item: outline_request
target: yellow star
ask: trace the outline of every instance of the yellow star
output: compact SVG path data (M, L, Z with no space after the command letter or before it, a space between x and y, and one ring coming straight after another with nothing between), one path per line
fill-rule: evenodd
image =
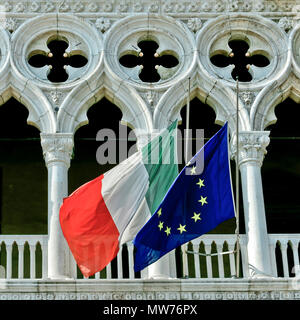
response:
M205 204L208 204L206 199L208 198L206 197L201 196L201 199L197 201L200 202L201 202L202 206Z
M191 169L190 173L191 175L196 174L196 166L193 166Z
M202 220L202 218L200 216L201 213L198 213L198 215L195 211L193 217L191 217L192 220L193 218L196 223L197 221L198 220Z
M186 225L183 226L180 224L179 228L176 229L180 231L180 234L182 234L182 233L187 231L185 229Z
M199 178L199 182L195 184L199 185L199 188L206 186L204 184L204 178L203 180Z
M161 208L157 211L157 215L160 217L162 213L162 209Z
M168 237L171 233L171 227L166 227L166 230L164 231L167 235Z
M159 222L158 229L159 227L160 231L164 228L163 227L164 222Z

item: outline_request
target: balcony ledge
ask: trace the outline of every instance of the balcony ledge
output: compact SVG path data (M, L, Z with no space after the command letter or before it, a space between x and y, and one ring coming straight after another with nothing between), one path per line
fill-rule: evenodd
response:
M38 280L22 279L0 280L0 300L300 300L300 284L297 278L271 278L249 279L235 279L225 278L223 279L139 279L132 280L126 279L98 280L92 279L72 280Z

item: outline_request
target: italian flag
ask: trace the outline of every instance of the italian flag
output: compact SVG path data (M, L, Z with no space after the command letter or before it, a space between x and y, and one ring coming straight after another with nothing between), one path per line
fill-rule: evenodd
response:
M148 220L154 212L178 174L176 143L176 136L177 120L171 126L136 153L107 172L81 186L68 197L64 199L60 211L60 222L63 234L76 261L83 275L88 277L101 270L115 258L121 245L133 239L138 232Z

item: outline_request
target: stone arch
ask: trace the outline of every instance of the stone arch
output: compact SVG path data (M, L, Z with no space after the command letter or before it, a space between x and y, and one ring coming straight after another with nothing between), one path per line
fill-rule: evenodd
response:
M141 40L148 40L157 42L158 46L157 52L158 56L173 52L178 60L178 65L173 68L167 69L162 66L158 66L157 71L160 76L160 81L156 83L156 87L164 88L172 86L190 72L191 69L195 67L197 52L195 48L193 35L185 24L169 16L143 13L135 16L127 17L116 22L108 32L104 42L104 47L110 49L105 51L104 58L105 67L112 76L120 81L125 80L133 86L139 89L146 90L150 88L149 83L144 82L139 79L140 65L129 69L122 66L119 62L119 58L128 53L139 55L140 51L138 45Z
M1 76L5 78L9 72L10 64L10 58L11 54L10 45L10 38L7 31L2 28L0 28L0 46L1 50L0 65L0 72Z
M250 116L251 126L253 130L263 130L267 127L277 122L277 118L275 114L275 107L289 97L297 103L300 103L300 80L291 72L285 82L280 85L274 85L277 83L273 83L267 87L262 90L258 95L252 107L250 112Z
M58 14L50 13L30 19L20 26L12 36L11 41L11 49L14 54L11 58L11 62L13 71L20 79L29 79L38 86L45 89L62 89L71 88L77 85L96 72L102 60L103 54L102 36L92 25L77 17L72 15L60 13ZM38 53L49 57L50 51L48 44L54 39L63 40L67 43L66 56L79 53L88 59L88 63L81 68L74 68L69 65L65 65L66 72L68 73L69 78L61 84L52 84L47 77L50 65L36 68L28 63L29 58Z
M252 73L253 82L245 83L240 83L240 90L259 90L269 85L271 80L275 80L279 81L286 78L286 72L291 67L290 50L286 50L288 43L288 39L285 33L271 20L252 15L236 14L230 15L222 15L209 21L200 31L197 35L196 41L199 52L198 58L199 72L203 73L206 77L210 77L224 81L228 87L235 89L235 82L230 75L234 65L228 65L227 67L221 68L214 66L210 59L212 55L219 53L230 54L231 50L228 44L230 40L239 40L247 42L249 46L248 52L249 56L260 53L269 58L270 62L268 66L262 70L254 65L251 65L249 72Z
M37 128L40 132L45 133L54 133L56 130L56 122L54 114L51 106L49 102L44 95L38 88L34 86L28 81L21 87L19 82L13 79L8 87L0 89L0 96L1 98L0 105L4 104L7 101L12 97L13 97L27 108L29 114L27 119L27 123Z
M151 132L152 128L152 117L145 103L134 89L128 86L124 81L118 82L102 73L93 89L88 80L78 87L74 88L64 101L58 113L58 130L61 132L74 132L79 128L88 123L87 112L92 105L101 100L104 96L111 102L119 107L123 114L121 122L128 125L130 128L141 129Z
M228 121L231 133L235 131L236 107L236 95L232 90L222 85L221 81L209 81L198 74L191 79L190 101L195 97L198 97L200 101L208 105L213 108L216 114L216 118L215 123L222 125L227 121ZM163 128L176 119L180 119L180 111L187 101L187 86L188 80L186 79L184 85L182 81L168 90L159 103L154 113L154 125L158 128ZM242 101L240 101L241 110L239 114L240 120L240 126L241 130L249 130L250 128L249 118L246 110L242 107L243 105Z

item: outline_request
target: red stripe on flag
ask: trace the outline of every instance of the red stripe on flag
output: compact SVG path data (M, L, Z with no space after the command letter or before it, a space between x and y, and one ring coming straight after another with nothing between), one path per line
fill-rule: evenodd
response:
M119 232L106 205L101 193L103 174L95 179L85 184L79 188L68 197L64 199L63 203L60 210L60 222L63 233L67 241L71 251L83 275L86 277L90 276L101 270L115 258L119 250Z

